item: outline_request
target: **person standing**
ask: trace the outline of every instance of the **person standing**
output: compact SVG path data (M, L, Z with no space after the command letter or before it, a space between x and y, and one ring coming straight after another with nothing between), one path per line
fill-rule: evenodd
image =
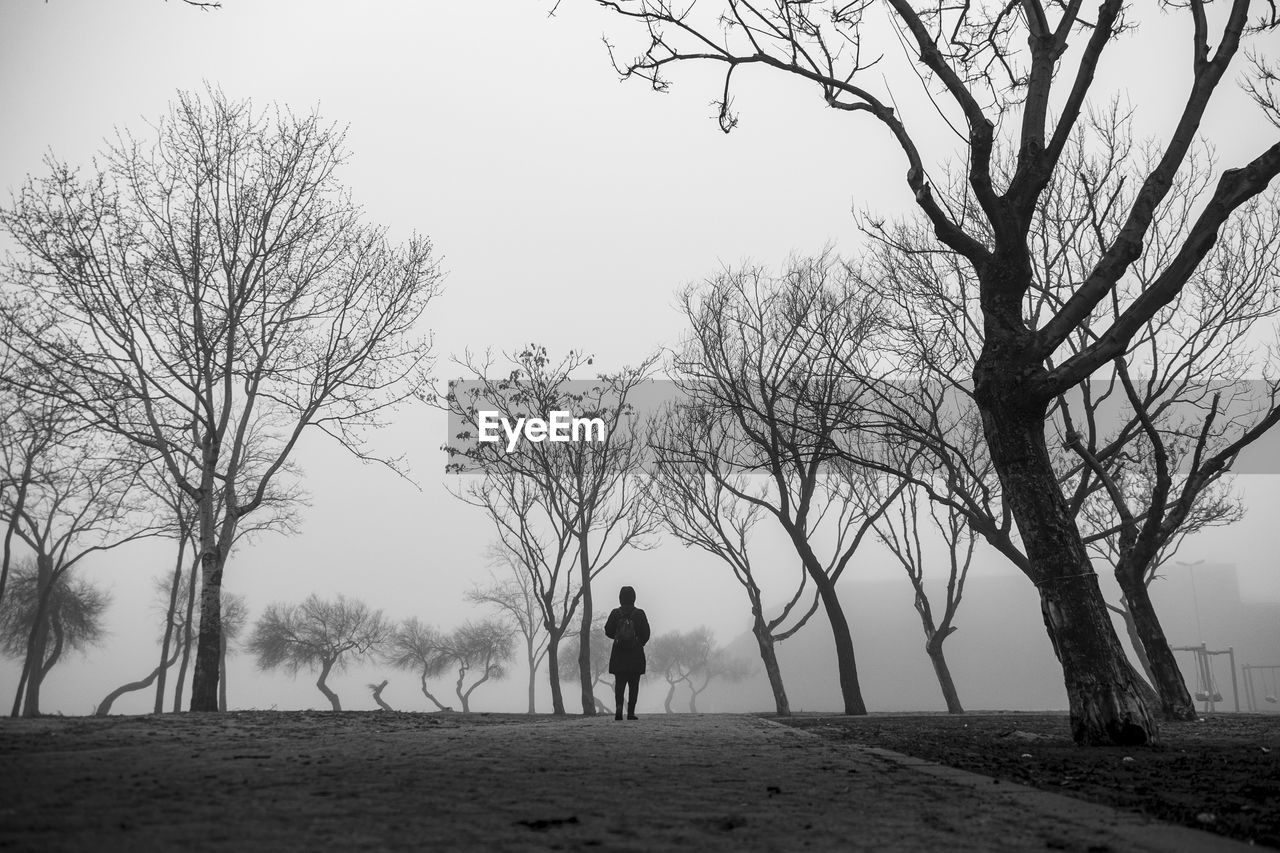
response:
M615 676L615 720L622 720L624 692L629 687L626 706L628 720L637 720L635 709L640 678L646 671L644 648L650 637L650 627L645 612L635 606L636 592L631 586L622 586L619 595L620 607L611 610L604 627L604 632L613 642L608 671Z

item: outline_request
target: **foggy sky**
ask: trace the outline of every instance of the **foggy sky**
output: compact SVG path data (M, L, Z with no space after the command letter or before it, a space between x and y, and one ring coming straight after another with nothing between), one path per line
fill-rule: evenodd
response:
M261 2L226 0L222 9L204 13L180 3L9 0L0 5L0 191L12 192L28 174L41 174L44 152L85 165L117 126L144 136L178 90L219 85L230 98L309 109L349 129L350 162L340 175L372 222L387 224L396 240L416 231L431 237L448 273L444 294L427 309L441 379L462 374L450 361L466 348L508 350L535 340L558 354L572 348L594 353L601 371L637 362L682 334L673 294L678 287L748 259L776 266L791 252L854 251L858 244L854 208L896 215L909 208L900 153L877 124L825 109L814 90L772 74L742 74L735 104L742 124L726 137L712 119L720 81L702 69L681 68L670 95L617 81L599 36L606 28L625 45L627 31L583 2L565 1L554 18L544 2L442 3ZM225 588L245 594L254 619L268 603L341 593L361 598L396 619L414 615L447 629L480 614L462 601L465 590L487 577L482 555L493 534L484 514L450 497L442 481L444 417L438 410L404 410L374 443L389 454L406 453L417 486L355 461L322 436L309 436L298 455L312 503L297 537L267 536L231 555ZM58 664L44 685L45 712L87 713L109 690L153 667L157 616L151 609L150 578L171 571L172 543L152 541L95 559L81 571L113 590L108 641L87 656ZM668 541L651 551L626 555L599 580L602 605L626 582L637 588L642 606L667 630L709 625L725 643L746 628L745 596L713 559ZM1239 480L1251 512L1230 531L1210 531L1189 541L1179 559L1237 564L1245 597L1280 601L1280 527L1270 521L1280 503L1280 480L1247 476ZM1158 22L1136 36L1123 70L1114 51L1102 75L1127 75L1125 95L1146 108L1139 118L1159 130L1182 89L1159 60L1186 51L1182 31ZM878 605L858 593L863 578L900 614L906 637L920 634L905 579L883 550L867 549L843 582L862 665L873 673L893 671L876 638L858 635L858 614ZM325 707L310 678L255 674L247 656L231 660L232 707ZM1267 136L1241 95L1224 92L1209 118L1224 164L1234 164ZM1033 603L1006 630L1057 677L1029 582L1020 595ZM521 664L508 684L476 692L477 708L523 710ZM385 667L334 678L346 708L373 707L362 685ZM919 116L929 110L913 78L894 93L899 110ZM1014 577L1017 571L985 548L975 574ZM796 559L773 533L758 545L786 568ZM7 703L16 681L14 662L0 661L0 699ZM412 676L389 673L389 699L412 695ZM149 691L121 699L117 712L150 710ZM951 151L956 141L941 129L923 144L936 154ZM902 650L917 668L928 666L918 643ZM867 688L868 705L881 708L880 693Z

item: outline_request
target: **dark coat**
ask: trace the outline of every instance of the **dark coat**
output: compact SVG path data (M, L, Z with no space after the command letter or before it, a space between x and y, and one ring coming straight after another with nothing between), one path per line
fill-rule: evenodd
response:
M643 647L650 639L650 628L645 612L641 609L633 607L615 607L609 615L603 630L607 637L614 640L610 658L608 672L617 675L634 675L643 674L646 670L646 662ZM622 648L615 638L619 621L624 613L631 616L636 632L637 644L629 648Z

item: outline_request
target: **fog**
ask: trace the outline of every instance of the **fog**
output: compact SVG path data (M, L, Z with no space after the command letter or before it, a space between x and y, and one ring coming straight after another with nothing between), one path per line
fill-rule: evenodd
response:
M382 471L320 453L314 445L305 456L313 505L296 537L266 536L236 551L227 570L226 587L247 597L252 620L271 602L298 602L308 594L356 596L396 620L414 615L445 630L492 613L465 602L465 591L489 578L484 551L493 534L483 513L452 498L437 480L420 491ZM1280 664L1280 584L1271 562L1280 538L1264 507L1274 506L1278 478L1251 475L1237 480L1252 510L1231 529L1204 532L1190 540L1173 562L1151 589L1172 645L1235 649L1237 666ZM1035 586L996 553L980 545L946 652L965 709L1066 709L1060 672L1041 622ZM663 537L653 549L628 553L599 577L595 591L597 611L614 607L618 586L632 584L656 634L708 626L719 643L755 665L755 674L742 684L712 684L698 699L699 712L773 710L772 697L760 667L745 594L719 560ZM864 547L840 583L853 634L863 693L870 711L942 711L945 707L928 659L909 581L888 552L873 544ZM58 664L44 684L41 707L48 713L89 714L108 692L149 672L156 664L162 615L152 600L150 581L172 571L173 543L150 540L85 567L84 575L112 590L107 639L98 647ZM841 706L831 635L820 609L801 632L778 647L783 676L793 710L837 712ZM229 708L325 709L329 705L314 685L315 673L259 672L250 655L233 651L227 667ZM346 709L375 709L368 684L390 679L382 698L398 710L433 710L418 689L416 675L371 662L354 666L328 679ZM754 562L767 569L762 586L776 600L789 593L795 558L779 532L762 522L752 543ZM472 711L524 712L527 671L518 651L506 680L484 684L471 696ZM642 684L639 711L661 712L667 684L658 677ZM154 691L146 690L117 699L112 713L150 712ZM1213 659L1219 691L1230 709L1230 677L1225 656ZM430 682L432 694L458 709L451 675ZM19 669L8 658L0 664L0 690L11 697ZM544 667L537 679L538 711L551 711ZM1198 691L1191 655L1178 653L1190 692ZM576 682L565 683L566 707L579 711ZM681 686L672 706L687 711L687 691ZM1103 586L1112 602L1118 595L1103 569ZM946 578L934 575L930 589L939 595ZM609 704L607 688L596 693Z
M427 311L441 381L462 374L453 360L466 350L510 350L528 341L594 353L600 371L637 363L682 334L673 296L678 287L748 258L774 265L793 252L854 251L860 242L850 210L872 208L888 216L908 208L900 158L886 134L825 109L806 86L769 76L744 81L736 105L742 125L726 138L710 117L717 80L692 68L668 96L616 80L599 39L604 20L588 5L523 2L381 5L227 0L216 13L150 0L115 3L57 1L0 4L0 187L7 193L41 170L45 152L83 164L119 126L143 133L179 90L218 84L229 96L310 109L345 127L353 157L341 175L372 221L387 224L398 239L416 230L432 237L448 272L444 293ZM442 411L406 407L373 439L377 451L406 457L410 480L359 462L319 434L306 437L297 455L309 501L296 536L265 535L239 546L228 563L224 588L246 596L252 621L272 602L298 602L309 594L357 597L396 621L413 615L444 630L485 615L464 594L489 576L484 554L494 535L488 518L450 495L441 448L449 434ZM1188 541L1177 559L1199 566L1170 565L1152 593L1174 645L1234 646L1238 664L1280 665L1279 476L1238 477L1248 514L1229 529L1206 531ZM981 548L946 651L966 708L1064 709L1061 675L1042 625L1033 584L994 552ZM77 572L112 592L104 642L57 665L43 684L45 713L89 714L108 692L154 668L162 618L152 601L151 583L171 573L175 543L154 539L91 558ZM867 704L872 711L943 709L906 578L884 549L868 544L841 581ZM716 558L656 536L653 549L625 553L597 580L597 608L610 606L622 584L634 585L656 633L705 626L753 661L746 597ZM779 653L793 709L834 711L841 707L830 634L820 612ZM326 708L312 676L258 671L250 655L233 650L227 675L230 708ZM367 683L391 679L383 698L399 710L428 710L412 674L361 663L329 679L347 709L375 708ZM794 551L765 521L753 543L756 564L770 567L770 600L781 600L796 569ZM740 685L714 685L698 702L701 711L771 710L767 681L759 673ZM518 654L507 679L476 691L475 711L524 711L525 674ZM1218 103L1223 161L1255 148L1263 130L1228 119L1245 100L1235 92ZM1153 61L1133 67L1127 95L1136 103L1169 85ZM153 693L143 690L116 701L116 713L149 712ZM0 701L11 702L19 665L0 659ZM662 684L642 687L641 713L661 709ZM1153 26L1137 42L1153 56L1169 48ZM918 92L902 92L901 109L928 108ZM544 674L538 674L539 711L551 709ZM432 683L436 696L453 698L451 679ZM945 151L952 141L941 133L930 143Z

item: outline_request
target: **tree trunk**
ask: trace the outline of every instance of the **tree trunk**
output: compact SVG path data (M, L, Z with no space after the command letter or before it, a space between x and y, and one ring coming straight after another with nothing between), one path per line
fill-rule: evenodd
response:
M211 543L202 549L201 560L201 578L200 615L190 707L191 711L218 711L218 684L220 676L221 636L221 589L224 558L216 544Z
M234 481L224 482L222 490L223 516L220 522L215 515L215 497L214 478L220 450L219 438L211 432L204 437L202 451L202 477L200 497L198 502L201 579L200 617L191 698L191 711L217 711L222 629L221 621L221 589L224 567L236 528Z
M9 514L3 539L2 554L0 554L0 606L4 600L12 558L12 542L25 506L25 501L31 479L31 457L29 453L25 458L13 506Z
M145 679L128 683L117 688L106 696L94 711L95 716L104 717L109 714L115 700L128 693L144 689L154 683L162 669L158 665Z
M1117 571L1117 579L1120 583L1126 606L1126 624L1131 620L1139 641L1138 654L1146 659L1151 684L1157 693L1162 715L1166 719L1176 721L1193 721L1197 719L1197 712L1150 598L1147 587L1139 579L1135 582L1127 574Z
M469 712L469 697L478 687L490 679L492 671L486 663L485 675L472 684L465 692L462 696L464 708L464 712ZM461 676L459 682L459 687L461 684Z
M225 632L220 632L219 642L220 646L219 664L220 668L220 677L218 683L218 710L221 712L227 712L227 676L226 672L227 650L227 640Z
M960 702L942 647L945 639L957 629L949 624L941 632L936 628L924 590L922 577L913 575L912 580L916 595L915 608L919 614L926 639L925 650L931 661L949 714L963 714L964 710Z
M529 671L528 675L527 696L527 713L532 714L536 713L535 696L536 674L536 659L534 643L531 635L527 640L527 659Z
M1063 671L1074 741L1081 744L1137 745L1152 742L1157 738L1157 722L1142 699L1137 676L1119 643L1079 531L1057 484L1044 438L1045 404L1021 388L1018 380L1032 371L1019 364L991 366L995 329L989 329L987 347L974 371L975 391L992 460L1027 552L1034 581L1039 589L1044 624Z
M197 585L195 581L196 571L199 564L199 558L197 554L190 569L192 577L189 583L182 643L183 647L182 658L177 681L175 685L173 711L178 712L182 707L183 692L186 682L186 676L189 668L194 635L192 628L194 624L195 606Z
M159 714L163 712L163 703L165 691L170 647L172 643L174 625L181 583L187 537L184 531L180 531L180 543L171 585L168 607L166 613L166 623L162 641L160 660L157 667L155 680L157 684L154 705L154 713Z
M31 631L28 637L27 652L10 716L39 717L40 690L44 668L44 660L49 630L49 603L56 579L50 557L37 553L37 606Z
M52 650L39 668L39 684L42 684L44 680L58 661L64 649L64 636L57 612L50 614L49 622L54 638L54 644Z
M334 662L329 660L323 660L320 674L316 682L316 686L320 691L329 701L333 711L338 712L342 711L338 695L327 687L326 680L331 671ZM194 694L193 692L193 707L194 706Z
M1124 625L1128 639L1140 666L1143 674L1149 684L1155 684L1155 678L1131 612L1127 608L1117 607L1112 611L1119 614Z
M1137 675L1124 655L1105 610L1096 575L1082 573L1075 576L1049 578L1040 585L1043 618L1062 667L1068 695L1073 738L1079 743L1089 745L1138 745L1155 742L1158 727L1142 697Z
M1145 676L1139 680L1138 685L1144 701L1149 708L1160 707L1162 703L1160 697L1151 685L1155 681L1132 616L1128 610L1123 608L1108 608L1113 612L1118 612L1122 619L1128 638ZM1169 718L1162 710L1162 717Z
M776 712L778 716L791 716L790 709L777 658L774 640L761 617L757 616L752 630L757 640L760 653L773 695L775 703Z
M425 697L429 699L440 711L447 711L452 709L444 705L427 689L427 678L425 670L420 675L420 688Z
M835 585L818 566L806 560L806 567L810 569L810 574L818 588L821 599L832 630L836 650L839 679L845 715L865 715L867 711L861 694L852 640L849 626L836 593Z
M559 677L558 646L561 635L550 631L547 657L551 695L553 707L552 713L557 716L562 716L566 715Z
M941 633L934 631L926 643L926 651L931 661L949 714L961 714L965 713L944 655L943 644L949 633Z
M596 711L592 687L593 681L591 670L591 626L593 611L590 570L590 564L586 531L580 527L585 526L585 521L580 521L579 548L580 579L582 594L582 618L579 634L579 645L578 664L581 702L583 716L594 716Z
M370 685L375 702L381 710L390 711L395 710L382 699L381 695L383 691L388 684L388 680L384 679L380 684Z
M694 714L698 713L696 705L697 696L709 685L711 679L709 678L704 684L701 689L694 689L692 681L689 682L689 687L691 692L689 705L690 713Z
M469 693L464 693L462 689L466 671L466 666L459 668L458 677L455 686L455 692L460 700L463 713L470 713L468 698Z
M96 716L108 716L115 700L128 693L145 689L162 676L169 666L173 665L179 651L175 648L173 657L166 661L161 661L157 667L144 679L123 685L110 693L105 697L94 712Z
M672 703L677 683L669 681L669 688L664 701L664 705L665 713L669 714L673 714Z

